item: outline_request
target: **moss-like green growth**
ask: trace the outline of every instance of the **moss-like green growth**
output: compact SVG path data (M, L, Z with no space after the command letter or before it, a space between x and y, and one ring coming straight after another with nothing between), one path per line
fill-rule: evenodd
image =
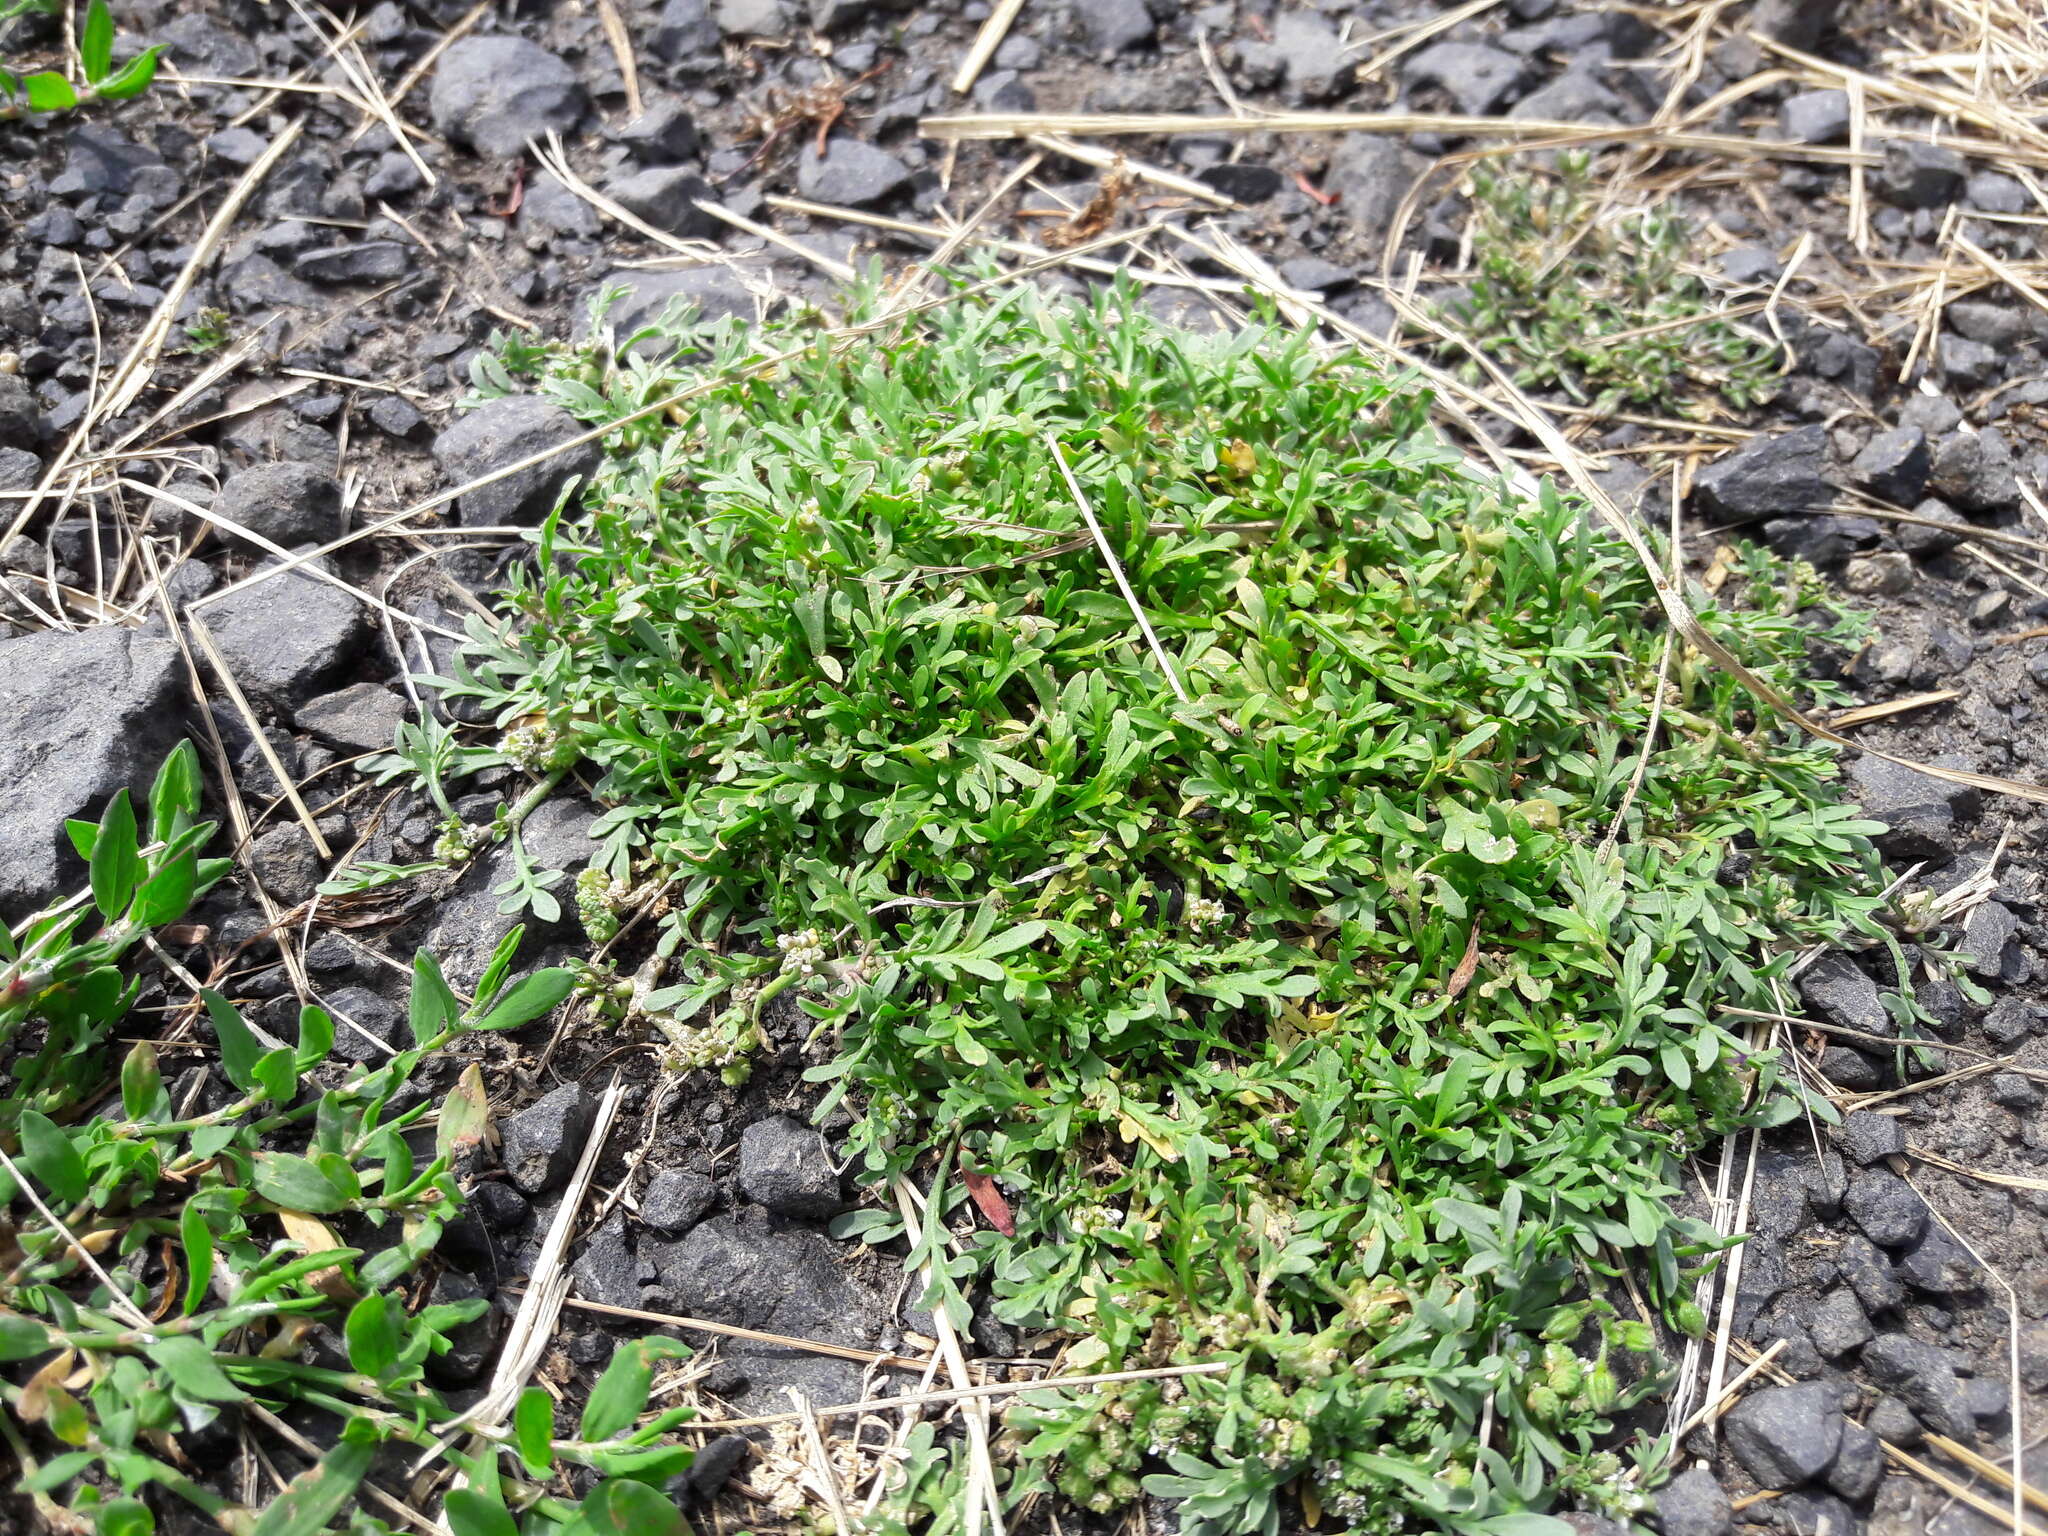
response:
M1690 235L1678 215L1654 209L1602 210L1596 206L1584 157L1566 156L1556 177L1475 171L1472 182L1474 276L1467 297L1447 307L1445 319L1494 358L1525 387L1555 389L1602 412L1631 407L1699 415L1706 396L1743 408L1768 400L1774 393L1782 354L1767 339L1718 314L1708 286L1683 269Z

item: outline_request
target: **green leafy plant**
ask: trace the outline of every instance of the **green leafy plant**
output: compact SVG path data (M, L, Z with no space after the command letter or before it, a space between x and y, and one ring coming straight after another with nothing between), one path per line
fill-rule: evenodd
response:
M199 994L228 1101L203 1110L165 1083L157 1045L137 1042L110 1076L102 1048L136 996L119 963L153 928L178 920L227 867L199 855L215 829L203 821L197 759L188 742L165 759L140 818L120 791L98 821L68 829L90 872L90 890L2 936L0 1041L13 1075L0 1106L0 1340L0 1433L20 1467L16 1485L53 1529L149 1536L156 1497L182 1498L232 1536L308 1536L333 1529L378 1536L390 1527L355 1498L382 1444L437 1449L458 1416L432 1381L433 1362L487 1303L407 1304L402 1285L431 1253L463 1199L455 1176L487 1132L484 1090L474 1065L438 1103L413 1080L421 1065L469 1034L513 1029L546 1015L569 995L576 977L563 968L512 977L520 931L503 940L465 1007L425 951L415 957L409 1044L373 1070L332 1064L336 1022L320 1007L303 1007L291 1043L262 1034L216 991ZM662 1338L621 1348L593 1394L575 1435L558 1438L549 1406L527 1395L513 1431L500 1432L468 1461L470 1487L449 1509L463 1536L517 1527L526 1536L610 1536L681 1531L672 1501L655 1489L688 1467L692 1452L671 1436L687 1409L644 1416L654 1363L687 1351ZM251 1508L195 1470L179 1444L230 1412L281 1412L296 1405L339 1417L339 1439L274 1499ZM603 1478L580 1502L549 1487L558 1468L590 1468ZM518 1474L498 1476L502 1458L517 1457Z
M1124 291L1078 306L1005 291L843 345L802 312L760 330L673 315L631 334L507 350L485 374L492 390L523 380L589 422L619 421L693 386L667 414L621 427L580 508L547 520L504 602L523 628L478 636L443 688L481 700L504 731L545 725L548 772L578 753L606 809L577 896L589 919L658 892L630 980L594 971L586 983L621 1025L658 1031L673 1066L741 1074L770 1014L805 1020L822 1115L851 1108L853 1158L877 1182L918 1173L939 1216L990 1220L964 1244L934 1219L910 1259L936 1275L926 1301L965 1321L972 1286L1009 1322L1074 1334L1068 1360L1107 1369L1207 1361L1227 1370L1018 1407L1009 1498L1048 1484L1097 1511L1149 1490L1177 1497L1189 1532L1276 1531L1295 1488L1341 1525L1534 1536L1562 1503L1635 1514L1664 1448L1622 1435L1616 1416L1663 1380L1652 1324L1611 1304L1624 1270L1675 1330L1702 1327L1690 1293L1723 1245L1671 1209L1681 1158L1711 1134L1797 1112L1798 1096L1717 1021L1720 1003L1772 1008L1772 984L1806 941L1886 942L1871 824L1836 798L1833 752L1762 715L1734 681L1681 648L1654 702L1663 642L1653 588L1627 550L1554 493L1522 498L1474 471L1430 432L1421 390L1272 328L1200 340L1162 328ZM1703 622L1774 685L1796 691L1818 624L1788 573L1759 554ZM941 1445L926 1447L893 1497L883 1528L932 1515L958 1493ZM840 1224L877 1243L903 1235L892 1208Z
M186 340L182 349L189 355L202 356L217 350L231 340L230 317L224 310L209 306L201 309L182 326Z
M140 95L154 80L162 47L152 44L118 69L113 64L114 27L106 0L89 0L77 27L76 78L54 68L23 73L0 67L0 121L75 110L99 101L121 101ZM0 28L24 16L55 14L59 8L57 0L0 0Z
M24 1386L0 1385L11 1418L0 1423L24 1465L23 1489L52 1510L89 1511L111 1494L132 1499L152 1483L185 1499L234 1534L293 1536L325 1529L386 1440L433 1445L436 1426L455 1417L427 1376L451 1332L483 1312L483 1300L406 1308L396 1288L428 1256L462 1201L454 1170L483 1137L482 1092L474 1070L438 1105L410 1084L418 1065L468 1032L515 1028L547 1013L569 993L572 975L559 969L510 979L517 932L500 947L467 1009L459 1004L425 951L416 958L409 1045L373 1071L354 1067L323 1089L315 1083L334 1045L335 1021L317 1006L301 1009L295 1043L266 1040L218 993L201 994L231 1102L201 1113L171 1102L154 1045L134 1045L119 1070L119 1107L68 1125L29 1107L19 1111L20 1152L0 1193L16 1207L0 1266L0 1352L36 1367ZM174 1435L201 1430L229 1406L253 1403L277 1410L296 1402L343 1416L349 1427L319 1466L256 1516L196 1477L171 1447ZM305 1348L325 1328L345 1343L345 1362L309 1360ZM384 1530L358 1513L351 1530ZM81 1376L91 1384L82 1396L65 1384ZM49 1456L30 1437L56 1442Z
M1682 220L1666 210L1601 208L1592 194L1586 156L1563 156L1554 179L1533 171L1472 173L1472 278L1466 297L1448 306L1443 315L1527 387L1553 388L1602 412L1632 406L1697 414L1699 396L1713 395L1744 408L1774 395L1781 353L1766 339L1716 314L1712 292L1683 266L1691 242Z
M12 1050L14 1087L0 1098L0 1135L14 1128L22 1109L48 1115L75 1102L97 1083L102 1066L97 1049L134 1000L134 986L119 970L120 960L152 930L181 920L195 900L227 873L228 861L199 857L214 831L214 823L199 821L201 788L196 755L188 741L170 752L155 778L140 820L125 789L117 791L97 824L74 821L67 826L71 842L90 868L90 889L9 931L0 927L0 1051ZM34 1051L24 1051L16 1038L32 1022L43 1031Z

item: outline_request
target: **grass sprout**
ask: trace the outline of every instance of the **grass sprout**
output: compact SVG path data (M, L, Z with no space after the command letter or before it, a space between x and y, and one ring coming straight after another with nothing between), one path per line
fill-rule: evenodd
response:
M1032 1400L1008 1413L1008 1499L1048 1486L1093 1511L1169 1494L1190 1533L1275 1531L1298 1496L1340 1529L1547 1533L1556 1508L1640 1513L1665 1449L1616 1428L1665 1378L1654 1321L1609 1301L1626 1269L1664 1327L1699 1331L1690 1289L1724 1244L1671 1209L1683 1156L1729 1127L1797 1112L1775 1065L1716 1024L1718 1003L1770 1008L1770 984L1809 941L1884 942L1872 824L1838 799L1833 749L1791 733L1698 657L1675 657L1656 739L1644 742L1663 637L1651 587L1625 549L1554 492L1521 498L1473 470L1431 430L1422 389L1272 326L1201 339L1163 327L1125 290L1073 305L1020 290L970 298L849 351L804 311L760 328L672 315L645 330L507 351L485 370L491 387L525 384L597 424L701 382L703 392L620 432L580 499L536 531L537 561L505 593L509 639L481 629L447 687L573 751L605 808L578 903L612 937L624 892L658 892L626 978L593 978L615 1019L665 1035L672 1064L742 1075L765 1046L802 1048L827 1114L852 1111L846 1154L878 1185L909 1172L931 1185L931 1304L1069 1334L1076 1369L1228 1361L1229 1372ZM1809 646L1851 634L1853 617L1814 609L1798 573L1754 553L1703 620L1767 679L1799 690ZM941 1442L902 1485L878 1528L962 1519ZM880 1243L903 1233L895 1211L868 1208L839 1226ZM1649 766L1611 853L1600 843L1643 753ZM747 363L817 339L772 376L738 377ZM1100 548L1055 459L1058 446L1102 531Z

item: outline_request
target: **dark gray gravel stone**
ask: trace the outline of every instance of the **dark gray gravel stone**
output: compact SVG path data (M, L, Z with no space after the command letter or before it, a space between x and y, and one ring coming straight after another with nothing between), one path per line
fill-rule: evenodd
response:
M1253 204L1266 201L1280 192L1284 184L1284 178L1276 168L1258 162L1218 162L1196 170L1195 178L1216 191L1240 203Z
M501 1153L503 1164L515 1184L529 1197L546 1193L566 1181L580 1156L597 1100L583 1081L566 1083L501 1123Z
M1888 1156L1904 1154L1906 1144L1903 1123L1899 1118L1868 1111L1854 1111L1845 1117L1837 1135L1838 1142L1846 1156L1861 1168Z
M1986 900L1973 909L1966 920L1959 948L1968 969L1979 978L1995 979L2001 975L2005 965L2007 947L2015 942L2019 922L2009 908L1995 900Z
M342 489L333 475L311 464L286 462L253 466L233 473L224 484L214 511L276 545L287 548L308 543L325 544L343 533Z
M1437 87L1446 93L1464 115L1481 116L1494 114L1526 86L1528 61L1491 44L1474 42L1445 42L1429 46L1411 55L1401 72L1407 87Z
M366 414L373 425L389 436L403 440L415 437L425 425L425 417L411 402L395 394L381 395L371 403Z
M1923 496L1931 468L1931 458L1925 434L1915 427L1901 427L1879 433L1860 451L1850 466L1850 476L1869 493L1902 508L1911 507Z
M1849 1422L1843 1426L1840 1448L1826 1478L1829 1489L1850 1503L1859 1503L1874 1492L1884 1473L1886 1460L1877 1436L1864 1426Z
M1882 1167L1860 1169L1852 1178L1844 1204L1848 1215L1873 1243L1886 1248L1903 1248L1917 1241L1927 1226L1926 1205L1907 1183Z
M2042 1103L2042 1095L2029 1078L2014 1072L2000 1072L1991 1078L1989 1089L1993 1101L2003 1107L2017 1112L2035 1109Z
M405 1011L387 997L361 986L347 986L325 993L320 1000L334 1017L335 1026L332 1059L343 1063L380 1064L408 1042ZM380 1049L378 1042L391 1049Z
M43 467L40 459L22 447L0 444L0 491L31 490L41 476Z
M779 38L789 27L793 19L789 8L780 0L716 0L712 13L720 32L729 37L742 38Z
M648 35L648 44L658 57L672 63L687 57L712 53L718 48L720 39L718 27L711 19L708 0L665 0L656 16L652 30Z
M1982 1289L1982 1271L1965 1247L1939 1223L1930 1221L1922 1236L1897 1262L1897 1273L1912 1289L1937 1298L1974 1295Z
M429 1354L423 1369L436 1385L448 1388L462 1388L475 1383L491 1360L497 1347L502 1315L491 1308L446 1333L450 1348L443 1354ZM486 1293L478 1283L458 1270L448 1269L439 1274L429 1295L430 1305L450 1305L482 1299Z
M1248 44L1244 50L1249 68L1279 73L1286 98L1294 104L1323 102L1349 88L1354 79L1354 56L1346 54L1337 30L1325 19L1302 11L1283 11L1271 21L1272 42Z
M249 868L265 891L282 906L291 907L310 898L325 873L317 852L306 832L295 820L272 826L254 840L249 849Z
M550 129L567 135L575 130L587 106L586 92L572 69L558 56L519 36L497 35L461 38L444 52L436 68L430 92L430 111L435 128L445 136L489 156L512 158L524 155L529 140L543 139Z
M1816 1349L1830 1360L1837 1360L1859 1348L1874 1336L1874 1331L1859 1301L1851 1290L1841 1289L1832 1292L1817 1305L1807 1319L1808 1331Z
M617 203L650 225L678 237L692 239L714 239L725 227L721 220L697 207L698 201L717 203L717 193L704 178L687 168L668 166L638 170L610 182L606 191Z
M1847 1045L1831 1045L1824 1050L1818 1062L1818 1069L1829 1082L1850 1092L1871 1092L1884 1086L1886 1069L1883 1061L1868 1051Z
M416 247L394 240L373 240L333 244L301 252L293 258L293 268L300 276L319 283L386 282L401 278L413 271L419 256Z
M1844 90L1818 89L1793 94L1782 103L1778 112L1781 136L1789 142L1809 144L1831 144L1847 138L1851 119L1848 94Z
M0 918L15 921L83 884L86 872L63 829L66 818L96 820L119 788L127 788L138 809L161 761L182 733L177 715L184 674L176 645L113 626L72 632L43 630L0 642L0 781L8 790L0 811Z
M837 1169L818 1131L786 1117L776 1117L755 1122L742 1134L737 1173L741 1189L751 1199L778 1215L817 1219L835 1214L844 1206Z
M1941 337L1937 357L1939 370L1944 381L1968 396L1997 382L2004 374L2005 356L1999 349L1986 343L1955 335Z
M288 712L334 683L353 666L372 632L366 609L356 596L297 567L210 602L201 614L237 683L247 692L276 710Z
M1893 860L1916 862L1950 857L1954 853L1956 820L1974 817L1981 809L1981 793L1971 786L1952 783L1866 752L1848 768L1858 802L1872 818L1885 822L1888 830L1876 839L1882 851Z
M1980 300L1962 300L1947 306L1944 313L1947 323L1962 337L2000 349L2009 349L2025 342L2032 334L2033 328L2026 313L2016 306Z
M1980 211L1998 213L2021 213L2033 211L2034 206L2025 186L2012 177L1997 171L1981 171L1969 177L1965 185L1964 201L1971 207Z
M1898 1334L1885 1334L1865 1346L1859 1363L1872 1380L1904 1402L1924 1426L1968 1444L1975 1441L1976 1424L1964 1390L1947 1350Z
M45 434L45 422L43 412L27 380L15 373L0 373L0 441L23 450L31 449L41 441Z
M1918 142L1902 143L1894 142L1884 145L1883 164L1873 179L1876 192L1889 202L1908 209L1937 208L1954 200L1962 189L1969 165L1958 153L1943 146Z
M1345 135L1333 146L1323 183L1325 191L1339 195L1337 210L1352 228L1372 238L1383 239L1410 188L1430 163L1396 140L1384 135L1353 133Z
M1570 67L1546 84L1527 93L1507 113L1508 118L1581 124L1620 124L1629 112L1628 103L1603 80L1593 64Z
M405 718L408 706L405 700L379 684L359 683L312 699L295 711L294 720L298 727L354 754L388 751L394 746L398 726Z
M867 208L882 203L908 186L911 176L909 169L889 153L854 139L841 137L828 140L824 156L818 154L815 142L806 142L798 161L797 174L799 192L805 198L841 206Z
M538 171L529 179L517 216L517 225L523 235L556 233L577 237L596 236L600 227L596 211L550 172Z
M1682 1472L1658 1493L1656 1503L1658 1521L1664 1536L1729 1536L1733 1529L1733 1516L1729 1499L1712 1473L1701 1467Z
M1696 478L1695 492L1706 512L1717 516L1740 518L1763 517L1824 505L1832 496L1824 475L1827 447L1826 431L1819 423L1787 432L1753 438L1737 450L1714 461Z
M708 1501L719 1493L745 1459L752 1445L743 1435L727 1434L715 1438L697 1452L685 1478L690 1493L701 1501Z
M627 1236L624 1214L615 1211L586 1241L571 1270L575 1294L583 1300L614 1307L638 1308L642 1302L642 1264ZM651 1279L651 1265L646 1271Z
M1762 1488L1777 1490L1797 1489L1820 1478L1834 1461L1840 1447L1844 1422L1832 1387L1818 1382L1786 1387L1773 1387L1750 1393L1723 1420L1731 1452Z
M1154 22L1143 0L1081 0L1071 7L1072 18L1085 45L1098 56L1118 54L1151 42L1154 36Z
M1969 513L1999 512L2017 505L2021 495L2010 446L1997 428L1986 428L1975 432L1953 431L1934 441L1932 451L1930 483L1935 494Z
M1835 20L1841 0L1759 0L1750 17L1751 24L1761 35L1802 51L1812 51Z
M1880 1439L1909 1450L1919 1445L1924 1437L1924 1430L1910 1408L1897 1397L1888 1395L1879 1398L1866 1417L1866 1427Z
M546 923L531 911L512 915L499 911L501 898L495 891L515 875L515 857L509 845L500 845L467 870L453 891L437 905L425 941L453 985L466 990L480 977L500 941L516 926L523 926L528 945L563 926L573 908L565 881L552 887L563 904L564 916ZM522 841L530 862L536 868L574 872L584 867L597 845L588 834L597 814L588 804L565 797L550 800L532 813L522 829Z
M694 157L699 147L699 132L684 103L674 98L665 98L657 101L619 131L618 138L640 162L652 165L671 165Z
M1796 984L1804 1004L1822 1020L1846 1028L1888 1037L1895 1032L1890 1016L1886 1013L1875 982L1847 954L1832 952L1819 958L1799 976Z
M471 1198L477 1216L494 1233L503 1237L525 1226L532 1216L532 1204L510 1183L497 1180L486 1180L478 1184Z
M710 1211L717 1199L717 1185L711 1178L688 1170L671 1168L662 1170L652 1176L640 1200L640 1218L647 1225L671 1234L680 1234L696 1224Z
M535 396L519 395L490 400L460 417L437 437L432 450L446 480L461 485L577 437L585 428L559 406ZM463 495L457 503L457 519L466 526L536 525L552 510L570 479L587 476L600 460L600 447L594 441L557 453L553 457Z
M2037 1021L2034 1008L2017 997L2008 995L1998 998L1986 1013L1981 1025L1987 1041L1998 1050L2010 1050L2026 1040L2032 1035Z
M1904 1287L1888 1257L1865 1237L1853 1233L1844 1237L1834 1254L1837 1273L1851 1289L1867 1314L1880 1314L1896 1310L1905 1300Z
M618 296L606 313L605 322L620 340L664 319L672 310L678 314L693 312L699 321L707 323L729 317L752 319L758 310L756 298L735 273L723 266L716 265L670 272L623 269L607 274L593 292L616 292ZM579 339L587 334L587 305L580 305L572 333ZM653 342L642 342L635 351L654 351Z
M1970 528L1968 520L1939 498L1929 497L1922 500L1911 509L1913 516L1958 529L1957 533L1951 533L1940 527L1931 527L1918 524L1895 524L1895 536L1900 547L1908 553L1924 558L1948 552L1960 542L1961 531Z
M85 122L72 127L66 137L67 155L63 171L49 183L49 191L55 196L74 197L82 193L106 193L124 197L143 172L164 167L162 157L101 123Z
M785 1335L872 1349L890 1317L886 1301L848 1274L834 1245L810 1231L775 1227L757 1211L743 1220L716 1216L702 1221L677 1243L641 1240L640 1253L654 1264L666 1299L658 1309ZM788 1402L783 1385L795 1385L815 1402L847 1402L860 1393L862 1365L735 1339L721 1346L722 1357L751 1383L724 1394L744 1411L776 1411Z
M1943 395L1923 391L1912 394L1898 406L1896 417L1899 426L1919 428L1931 440L1952 432L1963 421L1963 414L1959 406Z

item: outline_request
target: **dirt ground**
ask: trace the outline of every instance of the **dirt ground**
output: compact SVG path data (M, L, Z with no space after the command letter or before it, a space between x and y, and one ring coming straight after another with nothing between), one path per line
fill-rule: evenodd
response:
M1519 164L1546 176L1575 145L1592 154L1593 218L1677 212L1714 307L1787 350L1772 399L1744 410L1703 392L1691 413L1587 406L1537 387L1575 462L1510 418L1521 405L1481 377L1458 404L1530 475L1584 471L1659 528L1677 475L1690 576L1710 591L1738 534L1808 559L1877 621L1859 652L1815 655L1868 709L1838 725L1861 749L2048 784L2048 259L2048 18L2021 0L1610 5L1534 0L1438 7L1397 0L1029 0L960 89L990 5L829 0L625 0L526 6L387 0L352 14L250 0L133 1L116 11L124 40L166 45L164 79L144 99L0 128L0 635L165 623L136 543L149 539L181 604L230 588L267 559L219 521L254 503L226 487L254 465L300 463L337 488L347 536L328 562L354 596L334 615L285 606L222 632L227 672L248 667L245 711L214 667L197 674L253 830L174 956L254 1010L296 1008L302 984L378 1030L423 938L472 978L499 933L495 865L435 884L316 899L313 886L351 859L424 859L436 832L424 800L365 784L349 765L377 745L515 542L442 495L531 450L514 437L461 447L445 436L492 334L567 334L600 286L623 282L644 313L681 291L716 313L835 301L837 277L873 262L894 277L955 233L968 251L1085 285L1125 262L1162 313L1223 325L1253 287L1338 339L1462 363L1429 319L1471 282L1472 169ZM1746 1393L1806 1383L1884 1446L1792 1486L1763 1487L1771 1427L1691 1432L1688 1479L1663 1528L1962 1534L2008 1528L2015 1433L2035 1525L2047 1525L2048 1181L2048 946L2038 886L2042 804L1861 757L1850 768L1898 875L1904 939L1959 947L1986 1002L1920 968L1925 1050L1900 1050L1883 948L1822 957L1752 1038L1787 1050L1848 1120L1735 1138L1697 1163L1698 1212L1752 1236L1706 1303L1714 1333L1685 1367L1688 1413L1747 1370ZM740 1175L750 1148L814 1157L801 1018L771 1028L779 1050L743 1089L659 1074L650 1048L573 1014L561 1031L492 1043L492 1105L509 1150L568 1139L621 1065L626 1086L594 1187L622 1198L578 1240L574 1302L539 1370L571 1395L636 1322L582 1302L885 1353L929 1347L911 1286L887 1256L825 1236L826 1221ZM761 1341L691 1335L708 1411L861 1397L883 1368ZM476 1221L449 1236L447 1273L511 1307L558 1193L489 1172ZM824 1518L789 1444L727 1440L715 1519L755 1530ZM590 808L569 795L527 846L572 873L589 850ZM28 20L12 38L16 57L56 57L57 23ZM1038 1343L983 1324L972 1344L993 1365ZM537 958L575 947L561 925L530 943ZM277 544L323 542L280 514Z

